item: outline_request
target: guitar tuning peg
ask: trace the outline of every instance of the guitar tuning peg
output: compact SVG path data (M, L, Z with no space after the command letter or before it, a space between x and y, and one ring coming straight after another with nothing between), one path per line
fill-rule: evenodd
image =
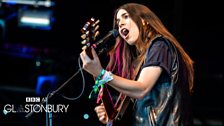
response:
M92 38L95 42L97 36L99 35L99 31L97 31L93 34Z
M100 20L98 19L95 23L95 24L99 24Z
M98 23L99 25L100 20L97 20L93 25L92 23L92 27L95 27Z
M83 44L83 45L87 43L87 40L86 39L82 41L81 44Z
M82 47L82 50L86 50L87 48L87 46L86 45Z
M90 24L90 22L87 22L83 27L81 30L82 33L86 32Z
M81 37L83 39L84 39L88 36L86 34L82 34Z
M94 38L95 38L99 35L99 31L98 31L94 34Z
M94 30L95 31L97 31L99 29L99 25L97 25Z
M89 35L89 31L86 31L85 33L81 35L81 38L84 39Z
M89 20L92 22L96 21L95 20L95 18L93 17Z

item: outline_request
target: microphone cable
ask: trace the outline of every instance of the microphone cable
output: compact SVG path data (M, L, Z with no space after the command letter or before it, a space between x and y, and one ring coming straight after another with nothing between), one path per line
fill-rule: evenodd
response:
M83 95L85 88L85 78L83 72L83 68L81 66L81 59L79 55L78 62L79 68L77 72L74 74L66 81L56 90L53 92L58 92L63 86L64 88L64 84L65 85L70 81L80 72L82 77L82 82L83 84L82 89L80 93L77 97L73 97L72 99L72 97L68 97L64 95L60 94L59 95L64 98L68 100L69 100L73 101L78 99Z

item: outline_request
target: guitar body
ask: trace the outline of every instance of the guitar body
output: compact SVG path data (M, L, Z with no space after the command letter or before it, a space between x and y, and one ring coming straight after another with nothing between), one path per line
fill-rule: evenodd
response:
M118 99L117 98L116 104L113 104L113 101L109 91L107 87L105 86L104 88L102 100L106 110L108 116L110 121L113 125L111 126L131 126L131 119L134 103L131 98L122 94L121 93Z
M132 123L131 118L132 118L131 115L132 117L133 108L134 104L130 97L126 96L126 98L125 98L123 103L122 106L121 110L119 111L117 115L113 121L113 126L131 126Z

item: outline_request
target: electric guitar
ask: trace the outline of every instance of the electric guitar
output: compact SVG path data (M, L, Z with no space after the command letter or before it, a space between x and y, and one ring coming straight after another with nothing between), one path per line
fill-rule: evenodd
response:
M102 99L101 99L103 103L107 113L110 123L114 124L112 125L115 126L129 126L131 122L130 118L132 115L132 111L134 103L134 102L131 98L120 93L118 98L116 101L116 103L113 102L112 97L108 88L106 84L104 87ZM82 33L81 38L83 39L81 43L84 45L82 49L86 51L87 54L92 60L93 58L91 51L91 47L94 46L96 49L96 44L94 44L95 41L97 36L99 35L99 30L98 32L99 25L98 25L100 21L98 19L96 22L95 18L91 18L83 27L81 30Z

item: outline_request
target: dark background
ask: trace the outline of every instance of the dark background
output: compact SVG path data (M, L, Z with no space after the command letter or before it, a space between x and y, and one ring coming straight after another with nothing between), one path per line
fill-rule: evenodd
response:
M5 21L5 26L0 28L0 50L0 126L12 126L16 125L27 126L36 126L45 125L45 113L32 114L27 120L24 113L10 113L5 115L2 113L4 105L8 104L21 105L26 104L25 98L34 96L41 97L45 97L46 92L55 89L67 81L73 75L78 71L78 58L82 48L80 35L80 31L84 24L92 17L100 20L100 38L112 29L113 11L120 5L127 2L136 2L125 0L121 1L117 0L77 0L73 1L59 0L55 0L55 6L48 8L53 10L54 21L51 30L47 30L19 27L17 22L18 18L18 10L25 5L7 5L3 3L0 9L0 20ZM223 48L221 44L223 41L223 7L220 1L216 0L210 1L176 0L138 0L137 2L145 4L158 15L165 25L176 37L189 55L191 56L195 63L195 83L194 92L192 96L193 104L194 121L195 125L203 126L207 125L216 126L223 126L223 93L221 85L223 82ZM68 100L56 94L49 102L53 104L69 104L69 109L67 113L61 113L53 114L53 125L59 126L66 125L82 125L87 126L100 125L93 110L96 104L95 97L87 99L94 83L92 77L84 71L86 83L84 92L81 97L76 100ZM67 83L67 85L58 93L70 97L77 97L81 92L83 87L81 74L80 73ZM41 75L54 75L57 79L56 83L47 82L43 84L42 94L37 94L36 90L37 82L37 78ZM89 115L88 119L83 119L84 113ZM101 61L106 61L105 57L101 55ZM31 6L25 6L29 8L35 8ZM38 9L45 9L43 6ZM35 65L40 62L40 66Z

